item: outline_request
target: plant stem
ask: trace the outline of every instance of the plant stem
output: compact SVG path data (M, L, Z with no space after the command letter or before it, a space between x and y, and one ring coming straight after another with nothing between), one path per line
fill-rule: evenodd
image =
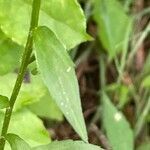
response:
M106 73L105 75L106 71L106 66L103 54L100 58L99 62L100 72L100 80L101 90L103 93L106 85Z
M6 109L3 125L2 130L1 136L4 137L6 136L8 129L12 113L14 105L20 90L22 82L23 82L24 76L32 53L33 41L33 30L38 26L39 12L40 8L41 0L33 0L32 9L32 13L30 27L28 36L22 60L21 65L17 79L11 96L10 99L10 107ZM3 150L5 145L5 140L1 145L1 150Z
M132 23L132 21L130 21L127 27L127 31L125 36L125 40L123 46L124 44L123 49L122 56L121 57L121 61L119 65L119 63L117 59L118 58L115 58L115 62L118 73L119 74L117 79L117 83L120 84L123 77L123 74L125 70L127 55L129 45L128 44L130 40L130 37L129 39L131 31L132 27L131 29Z

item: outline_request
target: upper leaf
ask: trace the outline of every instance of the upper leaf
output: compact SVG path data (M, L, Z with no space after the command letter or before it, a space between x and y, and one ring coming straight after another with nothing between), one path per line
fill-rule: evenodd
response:
M127 121L121 112L119 112L111 102L107 95L104 92L103 94L103 119L104 127L106 131L107 135L113 150L133 150L134 148L134 142L133 133Z
M44 82L45 82L46 87L47 86L52 97L56 102L59 107L64 114L67 119L84 141L87 141L87 134L83 116L82 112L80 99L79 94L79 89L78 85L73 64L66 50L56 37L54 33L46 27L39 27L36 31L34 39L35 45L35 50L37 63Z
M62 41L65 46L69 49L73 48L76 45L80 43L89 39L90 39L90 36L86 34L86 21L81 8L76 0L50 0L48 1L42 1L42 5L40 13L40 17L39 24L48 26L52 31L56 34L60 41ZM32 0L0 0L0 24L3 31L11 38L20 44L25 44L28 32L30 19L31 12L31 8Z
M94 17L98 25L98 35L104 47L107 51L110 56L110 58L114 57L117 53L124 49L124 45L126 44L125 39L129 36L128 32L132 30L128 29L131 28L130 21L129 17L126 15L123 8L117 0L95 0L95 6Z
M33 150L103 150L99 147L91 144L87 144L81 141L77 141L65 140L67 141L52 142L51 144L43 146L38 146L40 147L33 148Z
M6 135L6 140L8 141L10 145L12 150L31 150L31 147L22 139L18 136L14 134L10 134L10 133Z
M19 64L19 60L21 55L22 49L22 47L18 45L5 36L3 32L0 29L0 75L3 75L9 72L11 72L15 70L18 66Z

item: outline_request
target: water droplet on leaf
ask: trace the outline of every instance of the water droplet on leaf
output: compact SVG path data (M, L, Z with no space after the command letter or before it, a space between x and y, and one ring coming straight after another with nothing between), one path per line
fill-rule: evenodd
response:
M70 72L71 71L71 67L68 67L67 70L67 72Z
M116 114L115 112L114 118L117 122L121 120L122 118L122 117L121 113L117 112Z

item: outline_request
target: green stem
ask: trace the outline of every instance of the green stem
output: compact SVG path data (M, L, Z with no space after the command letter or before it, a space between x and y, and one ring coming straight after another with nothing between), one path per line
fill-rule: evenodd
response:
M132 27L131 29L132 23L132 21L130 21L128 25L127 30L125 37L125 40L123 46L124 44L123 51L121 58L121 62L119 66L117 63L117 58L115 59L116 65L117 66L118 65L117 69L118 71L119 77L118 75L117 83L120 84L123 76L123 74L125 70L127 55L129 45L128 44L130 40L130 35L131 31Z
M99 62L99 66L100 72L99 76L100 84L99 82L100 85L99 96L101 100L100 103L103 102L103 93L105 92L106 80L106 74L105 76L106 72L106 63L104 59L105 59L105 56L102 54L100 54ZM100 120L101 109L101 105L99 105L96 112L91 120L90 125L90 126L95 123L96 123L99 118Z
M106 65L104 59L103 55L102 57L101 55L99 62L100 66L99 64L100 68L100 79L101 91L103 92L105 88L106 84L106 74L105 76L106 70Z
M3 125L2 130L1 136L4 137L6 136L8 129L12 113L14 105L20 90L22 82L23 82L24 76L32 53L33 41L33 30L38 26L39 12L40 8L41 0L33 0L32 9L32 13L30 27L28 36L22 60L21 65L17 79L11 96L10 99L10 107L6 109ZM5 140L1 145L1 150L3 150L5 146Z

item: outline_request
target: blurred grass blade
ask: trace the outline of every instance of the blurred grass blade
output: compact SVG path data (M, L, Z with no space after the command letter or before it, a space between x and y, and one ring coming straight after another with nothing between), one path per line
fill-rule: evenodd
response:
M133 49L129 54L127 64L128 67L132 61L134 56L141 45L148 35L149 35L150 31L150 24L149 22L145 29L142 33L142 34L135 44L134 45Z
M83 140L87 142L87 134L83 116L79 94L79 89L77 79L75 73L74 66L66 50L62 44L57 38L53 32L46 27L40 27L36 30L34 39L35 45L35 50L38 67L44 82L47 87L48 87L50 94L57 104L67 119L73 127Z
M150 142L144 142L146 143L142 143L137 149L138 150L150 150Z
M126 36L126 32L127 32L130 21L130 19L126 14L123 8L120 3L116 0L95 0L95 5L94 16L96 23L97 21L98 29L98 36L102 43L104 47L107 51L109 55L109 58L114 58L118 53L119 52L123 50L124 46L124 44L126 44L125 40Z
M103 103L103 120L104 128L106 131L107 136L111 145L113 150L134 150L134 144L133 133L129 125L129 124L121 112L118 111L112 103L107 95L103 91L102 95Z

